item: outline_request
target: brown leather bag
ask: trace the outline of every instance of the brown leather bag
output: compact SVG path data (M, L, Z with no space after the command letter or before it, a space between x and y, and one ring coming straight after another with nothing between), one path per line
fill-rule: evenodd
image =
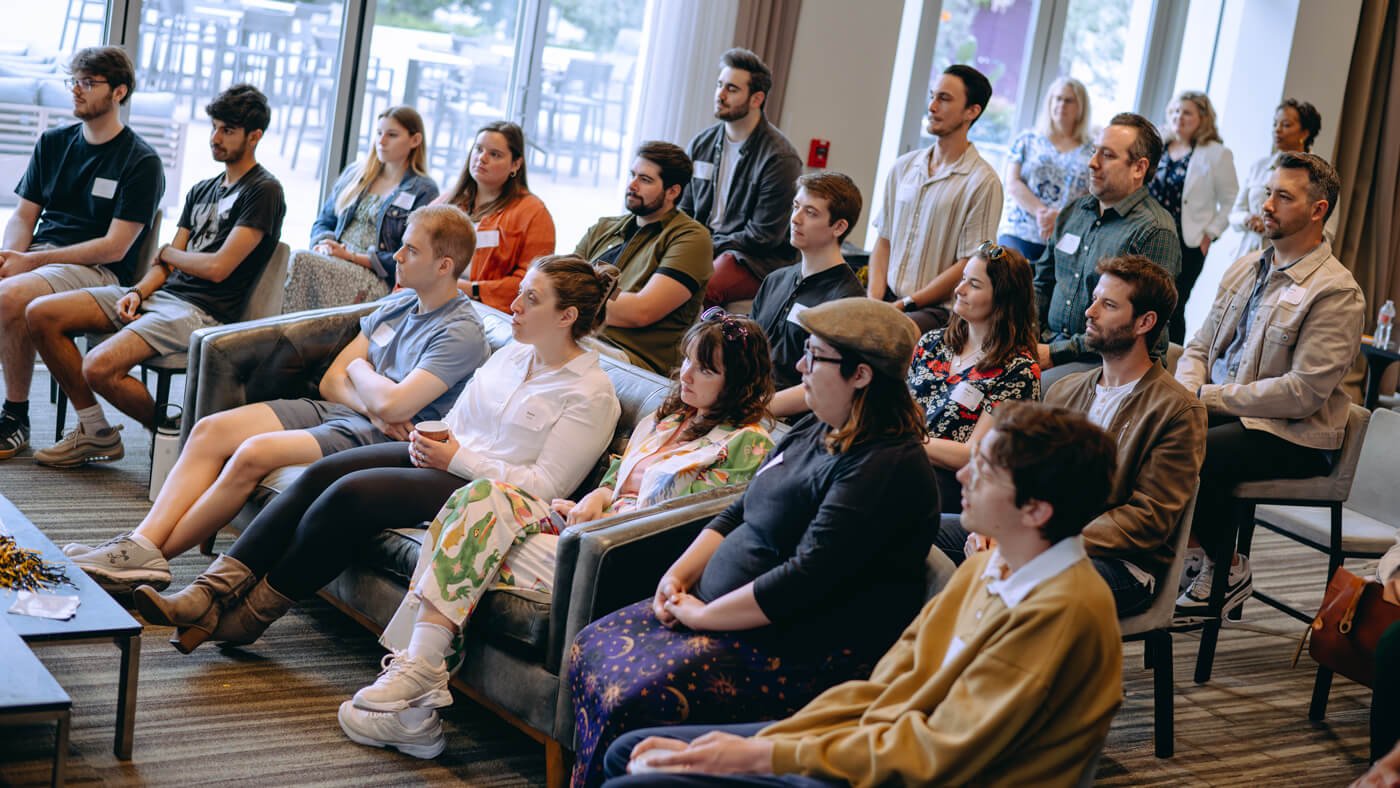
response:
M1400 619L1400 607L1383 599L1383 585L1377 582L1369 582L1339 567L1330 581L1320 609L1310 626L1311 639L1309 653L1317 663L1368 687L1373 686L1375 675L1375 651L1382 635L1388 627Z

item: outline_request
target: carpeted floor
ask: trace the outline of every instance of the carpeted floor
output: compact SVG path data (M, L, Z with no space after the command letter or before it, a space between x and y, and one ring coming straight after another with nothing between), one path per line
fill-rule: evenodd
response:
M207 645L186 658L165 643L170 629L150 626L144 635L134 759L123 763L112 756L116 651L103 646L47 647L36 652L75 701L68 773L73 784L168 785L199 783L542 785L544 776L542 749L517 731L463 699L444 713L449 749L430 763L346 741L335 720L336 705L374 678L382 651L372 636L326 605L313 601L299 606L250 649L224 652ZM1306 719L1314 666L1306 653L1296 669L1288 667L1302 625L1256 603L1247 606L1245 622L1223 632L1213 681L1199 686L1190 681L1198 639L1190 635L1176 637L1176 757L1163 761L1152 756L1152 676L1143 669L1140 643L1125 646L1125 702L1116 719L1098 771L1102 785L1345 785L1366 768L1369 691L1342 678L1335 681L1327 721L1315 724ZM26 455L0 464L0 490L56 542L98 541L135 525L146 510L147 435L129 422L124 432L128 457L116 463L68 472L36 467ZM1256 538L1256 582L1311 610L1320 598L1325 564L1318 554L1265 533ZM46 784L53 741L51 727L5 728L0 736L0 785ZM39 374L32 397L37 446L49 445L54 413L47 400L47 377ZM188 554L173 561L176 587L186 583L209 563L206 557Z

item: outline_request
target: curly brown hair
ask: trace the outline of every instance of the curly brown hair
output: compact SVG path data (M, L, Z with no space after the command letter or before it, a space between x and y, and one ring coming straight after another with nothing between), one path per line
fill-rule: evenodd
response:
M768 405L774 393L770 345L765 333L757 323L747 317L723 314L699 321L688 330L681 343L687 356L692 357L705 371L724 374L724 385L714 405L701 417L693 419L680 437L684 440L696 440L722 424L745 426L757 423L768 417ZM657 420L681 413L687 418L695 416L696 410L680 399L679 367L674 374L671 389L657 412Z

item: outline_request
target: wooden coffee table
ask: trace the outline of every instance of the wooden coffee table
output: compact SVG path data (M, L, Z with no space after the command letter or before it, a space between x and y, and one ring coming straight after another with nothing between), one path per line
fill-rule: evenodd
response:
M81 601L74 618L62 621L7 613L17 593L8 589L0 589L0 612L8 626L30 647L99 642L115 643L121 654L117 685L117 711L114 752L119 759L130 760L132 751L142 625L70 560L4 497L0 495L0 522L22 547L40 551L46 561L64 564L77 589L66 585L56 589L57 594L78 594Z

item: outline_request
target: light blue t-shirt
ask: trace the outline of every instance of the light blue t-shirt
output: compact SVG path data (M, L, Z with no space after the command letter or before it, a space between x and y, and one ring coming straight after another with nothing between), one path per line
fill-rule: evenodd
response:
M468 298L460 294L444 305L428 313L417 314L418 298L412 290L407 290L385 296L377 310L361 319L360 328L369 339L369 360L377 372L398 383L416 369L422 369L448 384L448 390L415 414L414 422L443 419L473 373L490 355L491 351L481 322Z

